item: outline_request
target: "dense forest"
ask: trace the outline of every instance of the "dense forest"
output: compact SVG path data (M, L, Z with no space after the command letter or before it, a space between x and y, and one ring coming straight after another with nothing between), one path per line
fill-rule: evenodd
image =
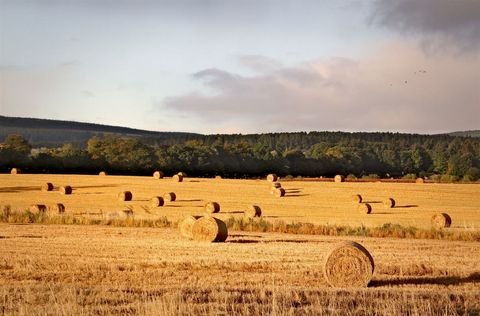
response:
M257 177L273 171L283 176L302 176L307 177L330 176L342 174L352 177L374 178L379 177L414 178L418 176L427 177L440 181L477 181L480 177L480 138L460 137L445 135L426 135L387 133L300 132L290 133L240 135L189 135L186 140L184 134L174 135L165 143L157 142L151 143L137 137L127 137L105 134L91 137L84 145L65 144L58 147L33 147L23 135L8 135L0 146L0 171L7 172L10 167L19 167L28 172L63 173L96 173L100 170L106 170L112 174L150 174L156 169L164 171L168 175L182 170L192 176Z

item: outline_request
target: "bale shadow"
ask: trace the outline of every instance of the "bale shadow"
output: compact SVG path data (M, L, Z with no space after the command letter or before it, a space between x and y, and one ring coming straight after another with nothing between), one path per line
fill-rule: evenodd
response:
M399 285L460 285L466 283L474 283L480 281L480 272L475 272L466 277L451 276L441 277L413 277L399 278L391 280L372 280L369 285L371 287L392 286Z
M383 202L381 201L362 201L361 203L376 204L380 204Z
M258 243L261 241L255 240L244 239L240 239L238 240L227 240L226 243Z
M231 234L228 236L233 238L240 237L249 237L258 238L262 238L264 237L259 235L255 235L239 234Z
M407 214L407 212L375 212L374 210L368 215L384 215L401 214Z
M200 202L203 200L199 199L180 199L176 201L180 202Z
M190 180L185 182L193 182L198 183L202 181L196 180Z
M310 196L310 194L287 194L283 197L297 197Z
M222 211L219 213L228 214L243 214L246 212L242 211L232 211L222 212Z
M92 194L96 195L105 194L102 192L87 192L83 193L76 193L76 195L88 195Z
M288 193L300 193L303 191L299 190L289 189L285 189L285 192Z
M16 193L24 191L41 191L41 187L39 186L18 186L16 187L4 187L0 188L0 193Z
M395 208L414 208L419 206L417 205L400 205L398 206L393 207Z

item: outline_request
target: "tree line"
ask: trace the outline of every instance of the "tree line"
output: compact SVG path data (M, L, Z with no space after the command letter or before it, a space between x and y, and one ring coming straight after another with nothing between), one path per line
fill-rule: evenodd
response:
M182 171L194 176L255 177L274 172L282 176L329 177L339 173L353 177L407 177L428 176L439 177L447 181L463 180L474 181L480 179L480 138L456 137L445 135L427 135L387 133L302 132L300 133L284 133L241 135L196 135L193 139L176 141L169 138L168 143L146 141L140 138L103 135L90 138L84 146L76 146L69 144L54 148L32 148L27 139L20 135L8 135L0 146L0 169L5 172L12 167L19 167L31 172L54 173L96 173L100 170L105 170L112 174L151 174L153 170L163 170L167 175Z

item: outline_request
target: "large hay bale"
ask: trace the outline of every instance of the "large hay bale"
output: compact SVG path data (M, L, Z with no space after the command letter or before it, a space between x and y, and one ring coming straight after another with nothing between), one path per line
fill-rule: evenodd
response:
M165 201L167 201L172 202L176 200L176 194L174 192L170 192L163 195L165 196L163 197Z
M219 242L223 242L227 239L228 235L228 231L227 227L225 223L219 219L209 216L205 216L195 221L193 225L192 230L193 239L197 241Z
M177 174L183 177L184 178L188 177L187 176L187 173L183 172L178 172Z
M272 173L273 174L268 174L266 179L268 180L266 181L273 182L277 181L278 178L277 175Z
M155 208L156 207L160 207L164 205L164 201L163 197L159 196L156 196L151 198L151 207Z
M172 177L172 178L174 182L182 182L183 180L183 176L179 174L177 174Z
M357 211L362 212L360 213L370 214L372 210L372 208L370 204L366 203L362 203L357 205Z
M164 173L161 171L156 171L153 173L153 177L156 179L162 179L164 177Z
M441 228L446 228L451 226L452 222L452 220L450 216L446 213L437 213L432 216L431 221L433 227L436 228L440 229Z
M205 204L205 211L208 213L216 213L220 212L220 204L216 202L211 201Z
M99 174L99 176L107 176L107 172L103 171L100 171Z
M274 195L277 197L284 197L285 195L285 189L281 188L277 188L276 190L275 188Z
M59 188L59 192L64 195L68 195L72 194L73 189L72 188L71 186L67 185L65 186L63 186Z
M261 208L257 205L250 205L244 212L245 217L249 218L260 217L261 217L262 213Z
M417 178L415 182L419 184L423 184L425 182L424 178L420 177L418 178Z
M280 182L273 182L272 185L273 188L281 188L282 187Z
M41 213L45 213L47 211L47 207L45 205L41 204L32 204L29 209L31 213L37 214Z
M12 168L10 172L12 174L21 174L21 172L22 174L21 169L17 168Z
M338 183L346 181L345 180L345 179L343 175L336 175L334 178L334 182Z
M65 208L64 204L60 203L53 203L48 206L48 211L49 215L51 215L64 214L65 210Z
M133 197L133 195L131 191L123 191L118 194L118 200L121 201L131 201Z
M386 198L383 202L384 207L389 208L394 208L395 206L395 200L392 198Z
M361 203L363 200L362 196L359 194L356 194L352 195L352 201L356 203Z
M180 221L178 227L180 232L182 236L189 239L193 239L193 227L194 223L202 216L188 216L184 218L184 219Z
M222 176L218 175L216 175L215 178L215 180L222 180Z
M352 241L347 241L334 245L327 253L324 262L324 275L326 280L330 286L338 288L366 287L372 278L374 271L374 260L368 251L361 245Z
M41 190L42 191L46 192L48 191L52 191L54 189L54 185L52 183L48 182L43 184L42 183Z

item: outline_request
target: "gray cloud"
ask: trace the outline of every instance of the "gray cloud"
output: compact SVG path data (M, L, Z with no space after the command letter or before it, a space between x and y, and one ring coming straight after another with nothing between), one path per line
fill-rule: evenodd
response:
M475 0L378 0L374 4L373 13L371 19L373 23L385 26L396 31L420 37L426 46L450 45L454 45L457 50L467 51L472 50L477 50L480 46L480 1Z
M321 59L291 67L286 67L251 76L245 76L219 69L207 69L194 74L194 78L204 84L212 93L196 91L186 95L167 98L163 103L163 108L180 117L184 117L204 123L202 132L258 132L316 130L374 131L434 132L479 128L477 119L480 115L478 84L480 80L480 55L473 58L452 58L446 55L427 56L416 46L399 43L391 43L373 51L363 59L355 60L340 58Z

